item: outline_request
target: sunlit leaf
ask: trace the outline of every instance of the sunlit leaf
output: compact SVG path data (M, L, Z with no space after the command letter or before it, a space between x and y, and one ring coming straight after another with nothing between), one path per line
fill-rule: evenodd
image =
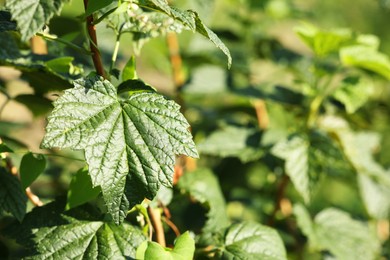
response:
M46 148L55 147L85 150L85 155L93 185L101 187L103 196L109 212L116 223L120 223L124 218L129 208L141 202L144 198L153 199L162 184L168 187L172 185L175 160L175 154L184 154L194 157L198 156L190 133L188 129L189 125L179 110L179 106L175 103L154 92L141 92L130 95L128 99L119 99L116 92L116 88L108 81L97 76L78 80L74 82L75 88L66 91L54 104L55 108L50 116L42 146Z

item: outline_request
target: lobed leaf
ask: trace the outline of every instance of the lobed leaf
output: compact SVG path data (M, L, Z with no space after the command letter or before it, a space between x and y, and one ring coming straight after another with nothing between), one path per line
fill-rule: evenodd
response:
M245 222L239 223L233 225L226 230L224 237L223 247L220 248L218 255L221 259L256 259L279 260L287 259L286 252L282 241L277 232L271 228L262 225L255 222Z
M26 247L25 257L28 259L131 259L135 258L136 249L146 238L140 229L127 223L118 226L113 223L104 222L96 218L97 212L92 213L88 208L78 208L66 213L61 213L63 207L56 202L35 209L27 215L25 221L20 225L16 227L11 227L7 232L8 235L15 238L17 242Z
M43 29L43 28L50 20L55 14L59 15L60 12L64 3L69 1L67 0L6 0L6 6L10 11L12 15L12 19L16 20L17 24L22 36L22 40L25 41L29 39L37 32Z
M48 119L47 132L41 144L43 148L57 147L61 148L84 149L85 155L93 185L101 187L103 196L109 212L116 223L120 223L124 218L128 209L134 205L140 203L144 198L153 199L162 184L168 187L172 185L173 169L176 154L182 154L194 157L198 155L190 133L188 129L189 125L179 110L179 106L175 103L154 92L139 92L131 94L128 99L120 100L117 96L115 87L108 81L97 76L74 81L75 88L65 91L64 95L54 102L54 110Z

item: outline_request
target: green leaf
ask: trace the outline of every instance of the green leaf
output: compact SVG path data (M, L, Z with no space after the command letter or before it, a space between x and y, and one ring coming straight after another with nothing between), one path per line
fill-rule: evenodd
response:
M208 137L198 145L198 149L200 153L211 155L214 155L222 157L238 157L243 163L257 160L264 154L261 148L260 141L261 135L258 129L252 128L248 128L231 126L227 126L220 130L215 131Z
M0 143L0 153L6 153L4 152L13 153L14 151L4 143Z
M11 16L10 12L1 10L0 13L0 32L9 31L16 31L16 29L17 27L15 22L11 21Z
M136 71L136 63L134 55L133 57L132 55L126 64L122 72L122 81L124 82L128 80L130 80L137 79L138 77Z
M66 210L74 208L87 202L97 197L101 190L99 187L93 187L92 183L91 178L88 173L88 168L81 168L77 173L73 175L68 191L67 198Z
M367 102L369 98L373 91L372 81L362 79L350 77L343 80L341 84L333 94L333 97L344 105L347 113L351 114L353 113Z
M328 250L337 259L353 260L358 259L376 259L380 251L380 244L378 239L375 234L371 231L365 223L352 219L349 214L340 210L333 208L329 208L322 211L315 217L314 221L309 224L309 214L303 206L299 205L294 207L294 212L298 219L298 224L304 233L310 240L310 244L312 248L318 251ZM307 226L308 224L314 227L309 229Z
M271 151L273 155L285 160L285 172L290 178L296 189L304 199L305 203L309 202L312 193L322 174L337 176L350 174L353 171L338 145L326 134L318 131L312 131L308 136L304 135L293 135L286 140L282 140L275 144Z
M197 13L191 10L187 10L185 11L174 8L169 6L167 0L140 0L139 3L142 6L146 6L152 9L161 11L174 18L180 21L191 30L200 33L214 43L216 47L220 49L228 58L228 67L230 68L232 61L231 55L229 50L213 31L208 28L202 21Z
M36 156L30 152L27 152L23 157L20 164L20 176L23 189L25 189L31 185L44 170L46 167L46 161L45 157L41 154L36 155Z
M316 55L321 56L325 56L333 52L337 52L339 49L341 47L347 43L352 40L352 32L348 29L341 29L323 30L318 28L311 24L305 23L295 28L295 31L300 37L313 51Z
M52 101L40 95L26 94L22 94L12 98L16 101L24 105L29 108L29 109L33 114L36 117L48 114L52 109L53 108L52 103Z
M380 75L386 78L386 79L390 79L390 61L388 56L382 53L371 47L367 46L359 45L354 46L343 47L340 51L340 57L341 61L344 65L356 67L368 70Z
M43 29L44 25L47 24L54 15L59 15L63 5L63 4L69 0L6 0L6 6L10 11L12 15L12 19L16 20L17 24L22 36L22 40L25 41L29 39L37 32Z
M129 208L141 202L144 198L153 199L161 185L172 186L175 158L175 154L182 154L194 157L198 155L190 133L188 129L189 125L181 113L177 104L156 93L150 92L143 92L132 94L127 100L120 100L117 96L115 87L108 81L97 76L84 79L80 79L74 82L75 88L66 91L54 104L55 108L48 119L47 132L41 144L43 148L57 147L84 150L93 186L100 186L109 212L116 223L120 223L124 218Z
M150 86L145 84L143 81L136 79L130 79L132 80L127 80L123 82L118 85L118 91L117 89L118 94L125 93L146 92L156 92L156 89Z
M385 219L390 216L390 175L381 165L376 162L373 156L373 151L379 147L380 141L379 136L374 133L354 133L348 130L340 130L336 132L344 149L346 155L358 173L358 178L359 190L362 196L366 208L370 215L376 218Z
M163 247L159 244L155 242L148 241L144 256L140 259L153 260L157 260L161 259L168 260L183 260L192 259L195 251L195 243L194 239L190 236L188 231L177 238L173 249ZM138 251L137 254L138 256Z
M209 210L207 215L208 219L202 231L205 233L209 233L215 231L217 231L228 226L229 222L226 211L225 204L225 200L222 193L220 186L217 179L212 172L208 169L198 169L195 171L186 173L179 179L178 186L183 191L188 193L198 201L206 206Z
M52 59L46 62L45 63L48 68L53 71L57 73L70 73L71 69L73 66L72 61L73 63L74 57L61 57L59 58Z
M85 16L91 15L93 13L109 5L115 1L113 0L90 0L89 2L88 0L88 5L85 14Z
M285 169L286 173L290 178L296 189L304 199L307 204L310 199L310 179L308 171L309 171L309 160L308 156L309 142L300 136L294 136L287 140L283 140L279 142L272 148L271 152L276 156L285 160Z
M238 223L233 225L226 230L224 237L223 247L219 248L218 256L222 259L256 259L279 260L287 259L286 252L282 241L277 232L273 229L255 222L244 222L242 223Z
M0 167L0 215L3 215L3 212L7 212L11 213L14 217L20 221L25 217L26 209L27 197L22 189L20 182L17 177L8 172L4 167Z
M29 259L132 259L135 257L136 249L146 238L140 229L127 223L123 223L119 226L113 223L104 222L97 218L99 212L93 212L87 208L78 208L65 213L61 213L63 206L61 207L56 203L51 203L42 207L36 208L26 216L25 221L20 225L8 231L9 236L17 238L16 241L26 247L28 251L25 257Z

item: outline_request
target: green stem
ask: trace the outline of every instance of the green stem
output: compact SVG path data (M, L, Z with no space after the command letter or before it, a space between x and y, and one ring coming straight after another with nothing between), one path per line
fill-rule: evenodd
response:
M112 13L118 8L116 7L110 10L105 13L95 21L94 20L93 25L97 25L98 24L102 21L108 16Z
M310 110L307 122L307 126L308 128L312 128L316 122L318 116L318 112L321 105L324 99L324 96L322 95L317 95L313 100L310 105Z
M47 40L55 41L63 44L66 45L71 48L82 53L87 55L91 55L92 53L89 51L79 46L67 41L57 37L58 36L46 34L44 33L39 33L39 32L35 34Z
M40 153L38 153L32 152L32 154L37 155L43 155L47 156L58 157L66 159L78 161L85 162L85 160L71 157L66 156L57 154Z
M121 35L120 31L117 35L116 41L113 54L112 57L110 67L110 72L111 72L113 68L114 68L118 53L120 44L120 39Z

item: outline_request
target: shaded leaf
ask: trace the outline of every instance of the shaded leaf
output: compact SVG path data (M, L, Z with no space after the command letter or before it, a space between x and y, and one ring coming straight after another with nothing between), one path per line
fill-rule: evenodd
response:
M91 179L88 173L88 168L82 168L76 173L72 177L71 183L70 183L67 195L67 199L66 210L74 208L87 202L97 197L101 191L100 187L93 187Z
M27 94L23 94L15 97L14 100L26 106L33 114L36 117L40 116L45 115L51 111L53 107L52 105L52 101L44 97L39 95Z
M225 231L223 246L218 253L218 254L221 259L257 259L280 260L287 259L286 252L282 241L277 232L273 229L254 222L245 222L234 224Z
M118 94L126 92L134 93L137 92L156 92L156 89L146 84L142 81L137 79L130 79L132 80L127 80L119 84L117 90Z
M85 16L91 15L93 13L109 5L115 1L113 0L91 0L93 1L88 1L88 5L85 14Z
M20 165L20 176L23 189L25 189L30 186L45 169L46 167L46 160L44 156L40 154L36 155L36 156L30 152L27 152L22 158Z
M141 230L127 223L123 223L119 226L113 223L102 222L98 217L98 212L93 212L85 208L78 208L66 213L61 213L63 206L55 202L35 209L27 215L23 223L8 232L9 236L16 238L17 242L26 247L25 256L29 259L131 259L135 257L136 248L146 239Z
M137 79L138 77L136 71L136 66L135 57L133 56L132 55L126 64L122 72L122 81L124 82L128 80L130 80Z
M0 143L0 153L6 153L4 152L13 153L14 151L4 143Z
M26 212L26 208L27 198L21 186L20 182L17 177L8 172L6 169L0 166L0 215L3 215L4 212L10 212L14 217L20 221L24 218Z
M22 35L22 40L25 41L29 39L37 32L43 29L44 25L48 23L55 14L59 15L63 5L63 4L69 0L6 0L6 6L10 11L12 15L12 19L17 21L18 27Z
M17 27L15 22L13 21L11 21L11 16L10 12L6 11L0 10L0 32L9 31L15 31Z
M198 149L200 153L217 156L224 157L238 157L243 163L258 160L263 154L260 143L261 135L258 129L252 128L248 128L231 126L227 126L220 130L215 131L198 145Z
M209 169L198 169L195 171L186 173L180 178L178 183L178 187L188 193L198 201L206 206L209 210L207 215L208 219L202 231L206 233L217 231L227 226L229 222L226 211L225 205L225 201L217 179Z
M97 76L84 79L80 79L74 82L75 88L68 90L54 104L54 109L48 120L47 132L40 146L47 148L54 147L78 149L84 149L93 185L100 186L109 212L116 223L120 223L124 218L129 208L141 202L144 198L153 199L162 184L168 187L172 185L173 171L176 154L183 154L194 157L198 156L190 133L188 129L189 125L179 110L179 106L172 101L167 100L159 94L151 92L141 92L130 95L128 99L122 100L118 99L115 88L110 82Z

